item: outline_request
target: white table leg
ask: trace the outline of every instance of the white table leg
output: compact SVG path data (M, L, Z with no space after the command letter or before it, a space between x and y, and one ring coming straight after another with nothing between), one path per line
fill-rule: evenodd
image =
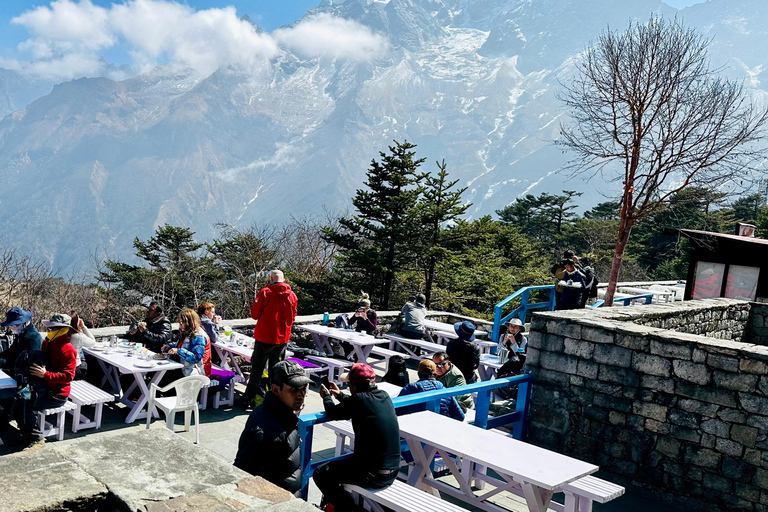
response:
M135 381L141 392L141 396L136 401L126 419L125 423L131 423L138 419L146 418L146 415L150 412L145 412L144 409L148 402L149 394L149 390L147 385L144 380L144 374L140 373L133 373ZM149 383L157 384L166 372L166 370L158 370ZM159 416L154 406L152 412L153 417L159 417Z
M529 509L532 512L546 512L549 506L549 504L553 495L553 491L546 490L529 483L522 483L523 492Z

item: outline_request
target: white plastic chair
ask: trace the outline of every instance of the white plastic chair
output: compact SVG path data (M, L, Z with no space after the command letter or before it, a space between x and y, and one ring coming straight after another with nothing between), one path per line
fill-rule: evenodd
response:
M147 429L150 429L153 407L161 408L166 416L166 427L173 431L175 416L177 412L185 412L185 431L189 431L191 415L194 411L196 428L196 444L199 444L199 418L198 397L202 387L208 384L210 380L207 376L191 375L177 380L160 389L155 383L151 384L147 413ZM156 397L157 391L167 392L174 388L177 396L161 397Z

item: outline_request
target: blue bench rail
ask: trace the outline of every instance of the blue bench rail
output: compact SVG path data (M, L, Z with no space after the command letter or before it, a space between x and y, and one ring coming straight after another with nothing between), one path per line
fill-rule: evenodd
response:
M620 303L624 306L628 306L635 300L645 300L645 304L651 304L655 294L650 293L648 294L643 294L628 296L626 297L614 298L613 303L616 304ZM591 310L592 309L604 306L604 300L598 300L591 306Z
M525 324L528 311L538 309L544 309L550 311L554 310L555 304L555 285L539 285L521 288L505 299L495 305L494 310L494 324L492 332L492 341L498 344L501 326L514 317L518 317ZM548 290L548 301L530 304L530 296L531 292L539 291ZM503 308L516 299L520 299L520 305L515 309L505 316L503 316Z
M398 414L402 413L405 407L418 404L426 404L426 409L439 412L440 406L438 401L442 398L452 397L477 392L474 426L486 429L512 424L514 439L523 440L529 414L531 388L533 378L529 375L520 375L449 388L393 398L392 401ZM301 439L302 489L302 499L307 499L309 481L315 468L331 461L347 458L350 454L343 455L314 462L311 461L314 426L331 421L324 411L299 416L299 432ZM489 417L492 390L517 384L516 408L515 412L493 417Z

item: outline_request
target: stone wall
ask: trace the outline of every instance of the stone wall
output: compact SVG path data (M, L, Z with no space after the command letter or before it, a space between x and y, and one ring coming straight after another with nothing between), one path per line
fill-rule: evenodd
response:
M751 303L750 315L745 336L746 341L759 345L768 345L768 304L758 303Z
M535 378L529 441L599 465L616 482L641 487L685 510L768 512L768 347L668 330L651 324L703 331L692 319L681 322L672 319L703 316L702 324L734 321L749 313L749 303L722 299L691 304L535 313L531 327L527 367ZM731 328L713 325L713 332L722 333Z
M638 324L681 332L706 336L711 338L741 341L746 329L750 314L750 303L745 302L735 303L728 301L711 303L711 301L689 301L676 304L672 307L668 305L656 305L639 309L635 307L632 321Z

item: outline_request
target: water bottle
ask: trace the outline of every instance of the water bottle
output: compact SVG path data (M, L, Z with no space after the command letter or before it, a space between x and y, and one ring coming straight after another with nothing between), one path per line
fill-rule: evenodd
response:
M329 319L329 314L328 312L324 312L323 316L322 325L328 325Z

